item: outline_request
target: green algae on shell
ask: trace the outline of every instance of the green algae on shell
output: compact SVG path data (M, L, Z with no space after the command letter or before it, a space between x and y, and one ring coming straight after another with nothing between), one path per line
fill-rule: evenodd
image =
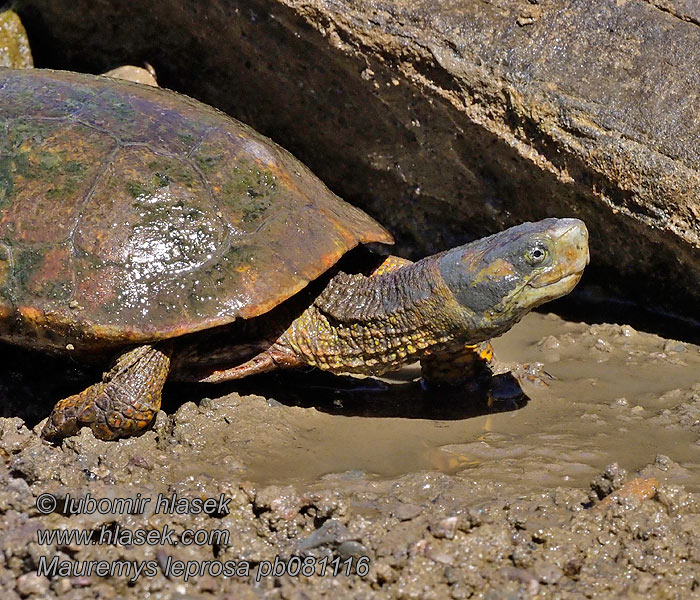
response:
M0 299L0 325L4 339L33 347L62 349L68 336L85 349L167 338L263 314L298 291L360 242L392 242L391 236L369 216L339 199L293 156L245 125L204 104L172 92L102 77L55 71L0 69Z

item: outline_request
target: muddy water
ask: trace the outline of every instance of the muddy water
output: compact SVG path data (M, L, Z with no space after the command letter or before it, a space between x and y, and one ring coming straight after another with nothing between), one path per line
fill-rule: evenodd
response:
M684 401L693 395L692 386L700 382L700 348L615 325L590 325L567 322L553 315L532 314L494 343L497 358L504 363L542 363L543 372L533 383L524 378L521 385L529 401L520 409L470 416L470 395L442 398L439 393L426 399L418 384L410 381L419 375L416 365L399 374L391 388L379 391L369 380L364 385L368 390L338 392L325 383L315 386L313 378L284 380L284 389L263 391L288 403L258 408L262 423L254 435L240 440L226 424L200 448L204 456L216 456L221 464L230 464L227 456L241 462L244 476L260 484L308 484L322 478L338 481L359 477L388 478L418 471L461 473L465 477L511 484L527 489L561 485L585 487L596 473L613 460L633 472L662 454L675 462L673 478L692 490L700 490L700 428L680 424ZM313 396L304 408L289 405L290 387L298 386L297 395Z

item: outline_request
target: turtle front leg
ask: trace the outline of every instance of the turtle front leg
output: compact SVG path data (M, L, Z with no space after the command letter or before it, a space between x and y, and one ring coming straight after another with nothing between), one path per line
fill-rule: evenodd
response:
M466 345L454 350L431 351L423 356L420 361L423 381L428 386L457 385L491 374L491 365L493 358L493 349L490 342L486 341L476 345Z
M161 391L169 372L170 360L170 348L166 346L158 347L144 345L126 352L119 356L110 370L103 374L102 381L89 387L82 392L59 401L54 408L41 434L44 439L56 441L75 434L84 426L89 426L97 438L107 440L130 436L143 432L152 421L161 404Z

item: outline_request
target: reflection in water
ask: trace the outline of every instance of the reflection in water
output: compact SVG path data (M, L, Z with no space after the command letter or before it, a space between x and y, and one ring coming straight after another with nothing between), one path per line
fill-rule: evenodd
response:
M327 414L373 418L392 418L456 420L515 410L526 405L528 400L517 380L509 373L496 375L476 381L466 386L424 389L418 377L418 369L414 366L400 371L395 378L358 378L347 376L335 376L315 369L307 372L281 373L269 377L261 376L242 381L229 389L243 394L253 393L273 398L285 405L316 409ZM211 387L202 393L211 393Z

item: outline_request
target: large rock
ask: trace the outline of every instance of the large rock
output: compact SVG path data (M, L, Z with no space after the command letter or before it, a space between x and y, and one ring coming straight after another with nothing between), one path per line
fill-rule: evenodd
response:
M440 0L216 0L205 2L174 0L19 0L14 4L25 20L38 64L98 72L125 62L154 64L162 85L182 90L243 119L293 151L342 196L366 209L397 233L401 252L418 255L489 233L521 221L549 216L579 216L591 229L592 264L586 279L626 298L698 319L700 291L700 9L690 0L501 0L489 3Z

